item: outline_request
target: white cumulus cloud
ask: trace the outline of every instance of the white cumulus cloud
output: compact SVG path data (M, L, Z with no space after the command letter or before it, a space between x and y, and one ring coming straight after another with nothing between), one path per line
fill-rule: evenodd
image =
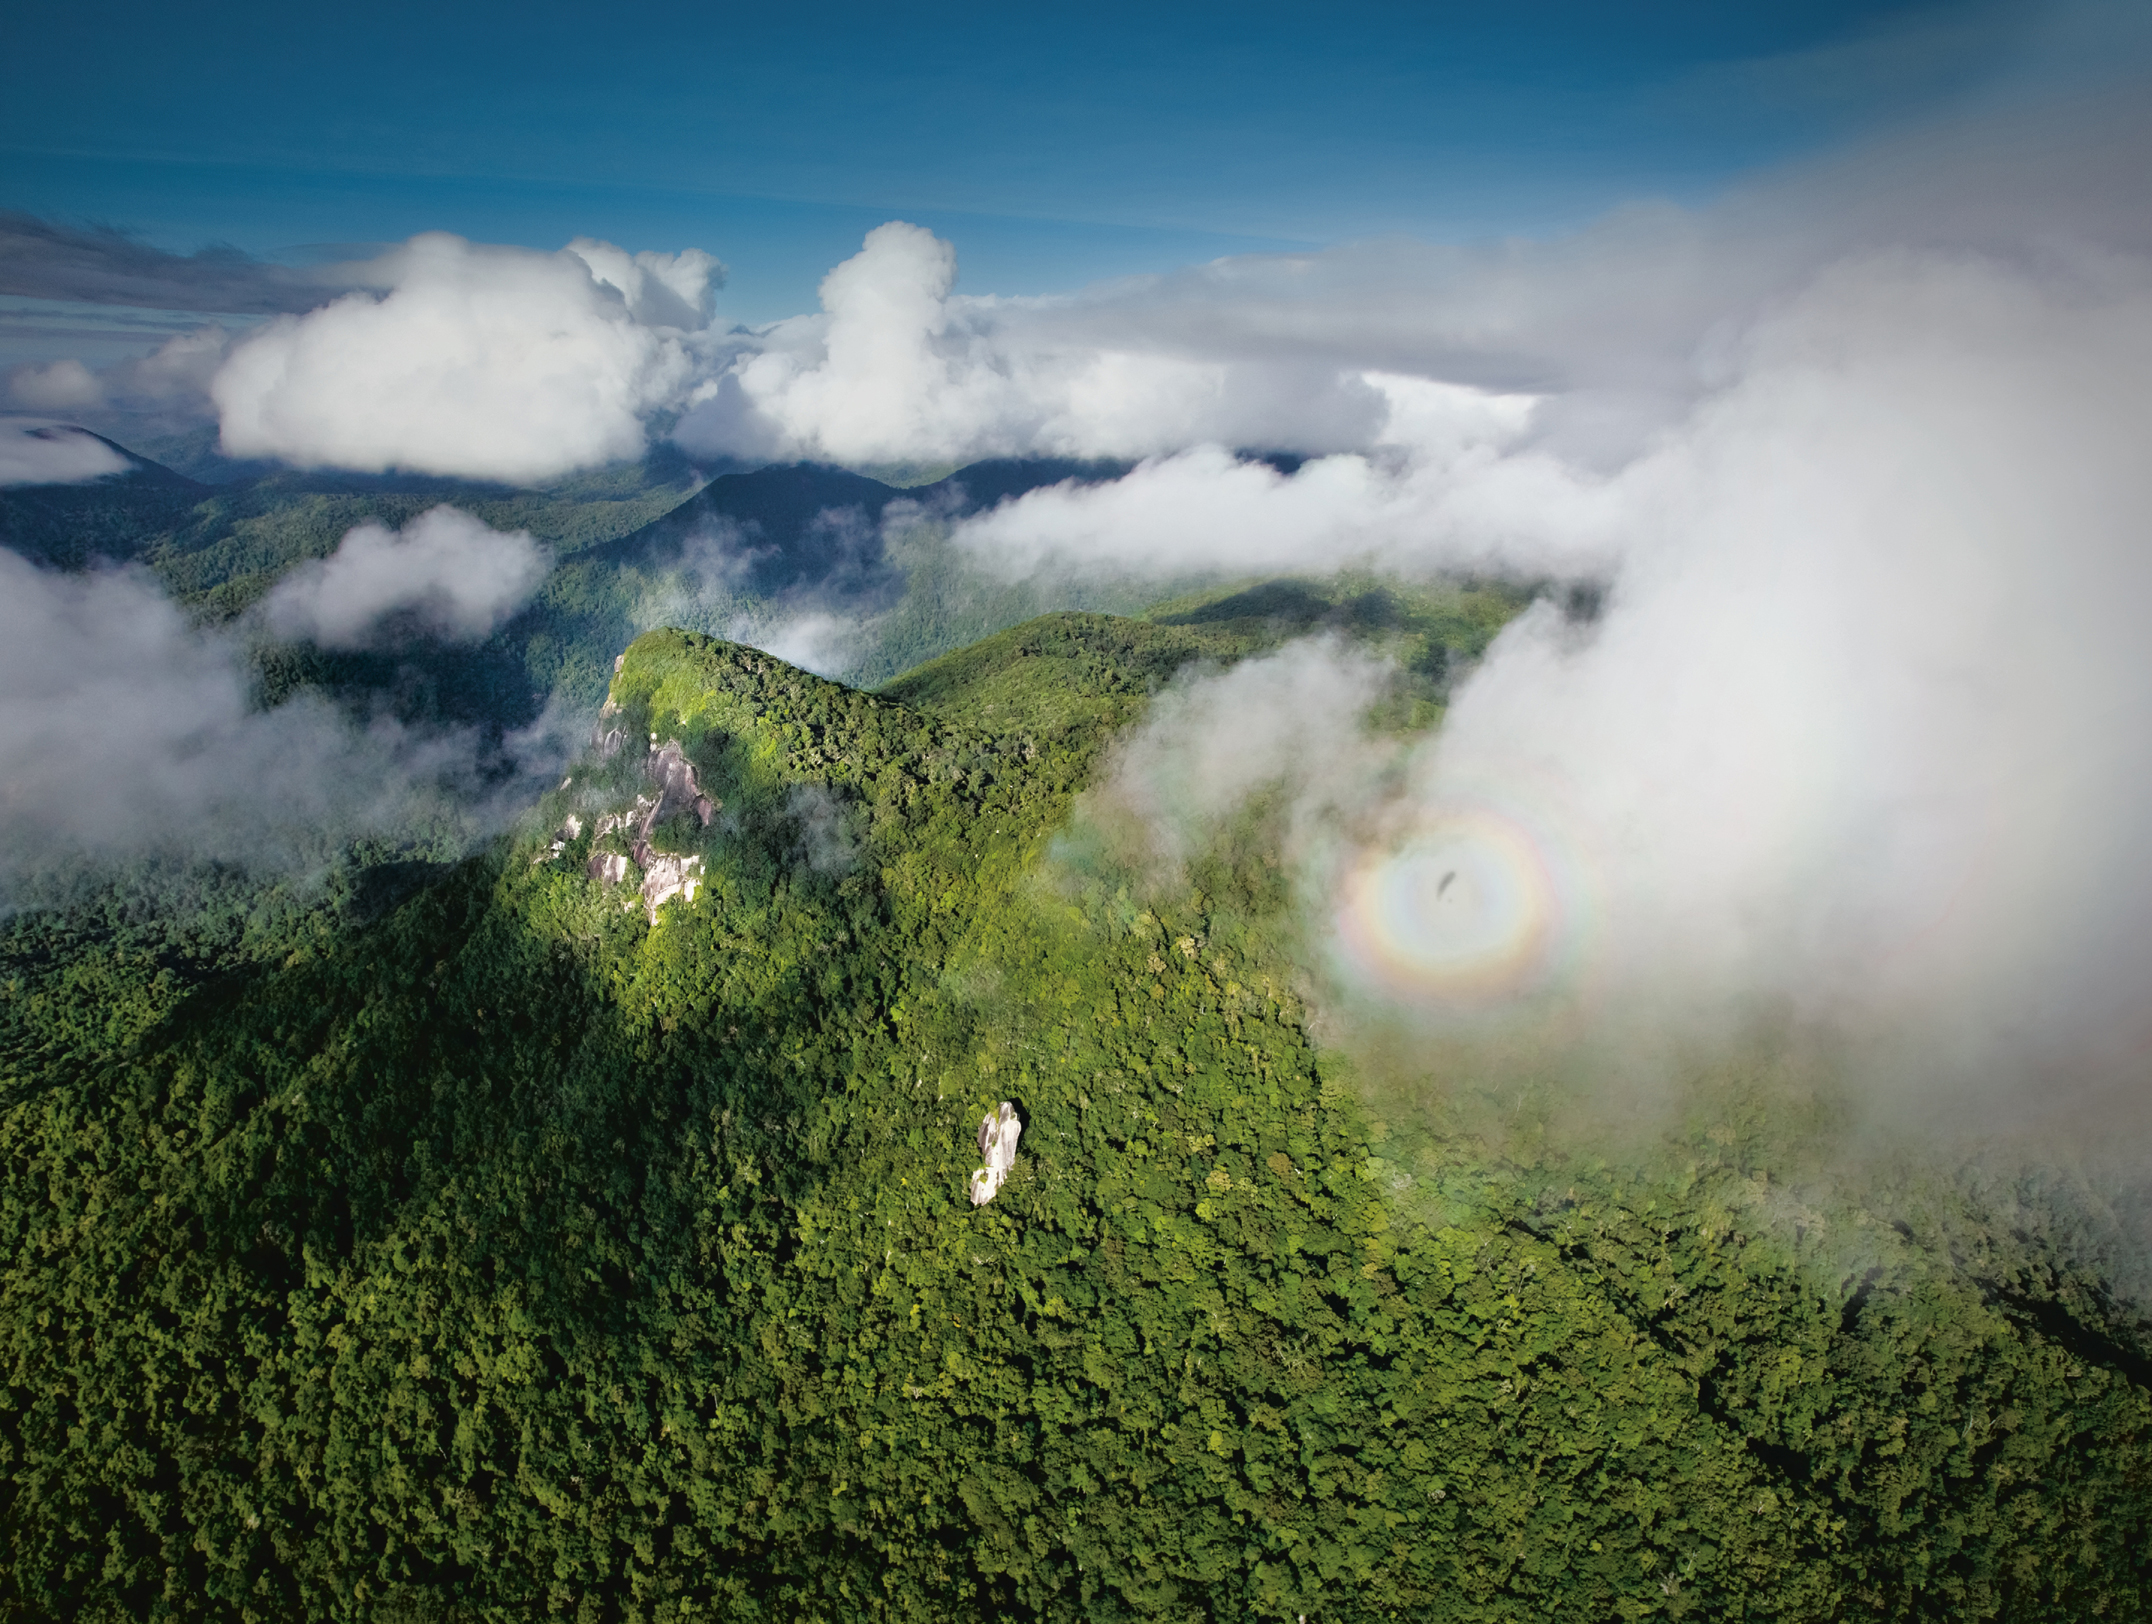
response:
M565 251L583 261L595 280L620 292L630 316L647 326L692 329L706 325L712 315L715 289L723 283L726 269L715 257L697 248L669 254L650 251L632 253L588 236L572 240Z
M366 268L385 291L351 293L305 315L278 317L235 346L210 385L227 454L371 470L400 469L517 482L541 481L575 469L640 455L645 445L644 417L680 396L696 370L679 318L696 316L718 265L706 255L635 256L586 240L557 254L479 245L436 232L418 237Z
M776 324L724 374L703 384L675 436L692 449L865 463L912 458L964 460L997 455L1142 456L1207 441L1316 451L1365 443L1378 435L1387 413L1387 397L1364 378L1273 349L1232 352L1114 332L1084 302L958 297L954 247L917 226L895 220L868 233L860 253L829 272L821 287L822 312ZM1102 306L1115 309L1121 292L1107 289Z

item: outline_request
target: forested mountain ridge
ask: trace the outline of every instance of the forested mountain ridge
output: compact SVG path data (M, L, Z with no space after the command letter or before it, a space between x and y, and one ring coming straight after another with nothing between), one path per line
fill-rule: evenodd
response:
M1400 725L1427 725L1445 650L1473 655L1505 611L1496 600L1326 602L1292 586L1128 620L1065 614L1015 628L871 695L820 680L752 649L670 630L638 639L610 687L626 748L579 765L521 835L387 905L309 916L267 953L180 987L184 966L144 966L141 1019L85 1020L81 1000L132 984L10 962L1 1118L0 1609L14 1617L444 1618L2134 1618L2148 1609L2152 1411L2140 1328L2041 1224L2039 1197L1930 1181L1829 1209L1774 1179L1776 1128L1720 1097L1641 1166L1490 1148L1358 1091L1348 1056L1312 1040L1289 897L1263 817L1245 819L1174 881L1128 871L1078 803L1110 740L1189 661L1228 663L1318 625L1389 641L1408 667ZM716 815L658 842L702 859L705 885L656 911L588 874L597 820L643 788L644 743L679 743ZM1004 1099L1026 1123L1014 1176L989 1207L967 1201L979 1115Z
M1055 606L1138 609L1159 590L1139 583L1039 583L1001 579L946 544L949 520L1047 483L1102 477L1125 466L1059 459L997 459L965 467L931 484L902 489L845 469L812 463L743 467L723 458L706 468L667 442L643 457L537 489L406 473L367 474L228 462L199 435L171 447L195 478L107 441L131 471L82 483L0 488L0 544L44 568L73 572L124 564L147 572L198 621L241 631L263 703L274 706L304 690L326 692L363 717L387 710L408 724L474 726L491 741L534 722L550 704L585 714L601 701L611 659L637 633L661 623L770 642L792 621L841 616L851 632L818 663L870 683ZM395 529L444 504L501 531L527 531L536 541L545 579L529 600L477 641L416 631L335 648L272 638L251 612L280 580L333 554L352 528L369 522ZM894 548L883 520L898 505L911 517Z

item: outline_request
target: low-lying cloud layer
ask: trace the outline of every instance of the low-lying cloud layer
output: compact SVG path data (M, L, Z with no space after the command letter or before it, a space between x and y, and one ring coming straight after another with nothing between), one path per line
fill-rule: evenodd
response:
M1979 253L2020 264L2152 251L2152 119L2140 79L2110 80L2057 101L1993 99L1940 122L1759 183L1702 209L1644 202L1560 239L1458 246L1382 240L1302 254L1239 257L1047 299L961 293L953 245L901 220L882 225L822 283L821 310L751 333L708 330L720 265L705 252L635 253L582 237L555 254L425 235L372 259L296 270L215 251L180 260L115 235L12 219L10 275L26 290L271 315L264 328L235 342L203 335L161 368L192 383L213 358L209 398L232 455L532 482L641 452L654 419L684 411L672 433L694 453L851 463L962 462L990 456L1166 457L1205 446L1439 463L1446 439L1499 427L1586 469L1615 470L1729 381L1744 335L1840 261L1899 250ZM17 374L16 404L42 411L174 398L172 379L100 377L64 363Z
M279 638L308 640L327 648L357 648L370 642L390 617L415 619L426 630L447 639L471 641L488 635L526 603L547 574L548 564L539 546L527 532L500 533L451 505L427 510L396 533L373 521L348 531L330 558L301 566L276 584L262 605L269 627Z
M129 471L133 465L102 439L67 424L24 418L0 418L0 487L80 483Z
M121 860L156 854L215 859L268 870L325 860L342 841L368 833L405 834L421 816L475 831L491 813L520 801L515 783L483 788L475 771L475 740L455 734L420 734L386 722L363 728L320 699L303 697L266 712L255 708L244 649L233 638L197 631L149 577L135 572L49 573L0 548L0 855L0 901L23 874L62 868L78 859Z

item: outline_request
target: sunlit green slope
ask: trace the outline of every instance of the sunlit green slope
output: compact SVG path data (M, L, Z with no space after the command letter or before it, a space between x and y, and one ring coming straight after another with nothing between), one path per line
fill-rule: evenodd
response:
M1107 740L1177 668L1240 658L1325 620L1420 664L1431 710L1436 646L1475 653L1502 610L1469 594L1292 609L1276 594L1131 620L1048 616L869 695L823 682L747 648L667 631L637 641L613 684L615 753L582 764L526 834L364 923L324 913L288 930L273 958L71 984L19 957L8 985L0 1214L0 1611L13 1618L464 1619L2131 1619L2152 1606L2152 1394L2138 1330L2018 1209L1943 1182L1824 1210L1774 1184L1767 1130L1721 1114L1629 1169L1482 1148L1363 1102L1340 1058L1310 1041L1283 878L1258 817L1169 885L1123 873L1076 807ZM654 793L645 746L677 742L711 818L676 796L650 820L649 862L700 859L697 894L647 907L617 814ZM983 1209L966 1198L980 1114L1007 1099L1026 1124L1012 1181ZM105 986L142 1001L143 1019L86 1020L78 1000Z

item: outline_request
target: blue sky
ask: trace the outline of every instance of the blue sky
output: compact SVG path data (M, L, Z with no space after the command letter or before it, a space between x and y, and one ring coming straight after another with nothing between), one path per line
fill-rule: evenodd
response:
M1637 197L1699 201L1741 176L1948 106L2041 49L2043 8L2011 4L1913 7L1862 0L1614 4L1545 0L1508 5L826 7L426 5L18 7L0 74L0 205L62 220L110 222L175 251L220 241L282 259L434 229L543 248L587 232L635 248L706 247L733 268L719 315L753 323L812 306L816 281L877 222L901 215L956 241L966 290L1029 294L1236 253L1395 234L1439 241L1562 230Z

